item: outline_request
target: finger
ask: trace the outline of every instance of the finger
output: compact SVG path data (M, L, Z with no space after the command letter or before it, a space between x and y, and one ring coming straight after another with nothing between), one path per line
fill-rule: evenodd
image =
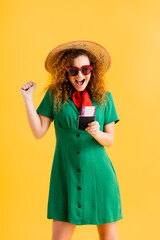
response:
M93 129L89 129L89 131L97 131L99 129L95 128L91 128Z
M99 122L97 121L95 121L88 124L90 126L99 126Z
M90 126L97 124L96 123L96 121L91 122L87 124Z
M96 131L90 131L92 130L88 131L90 134L94 134L98 132Z
M24 83L23 88L24 89L28 88L26 83L25 85Z
M99 126L91 126L93 127L88 127L88 129L93 130L99 129Z

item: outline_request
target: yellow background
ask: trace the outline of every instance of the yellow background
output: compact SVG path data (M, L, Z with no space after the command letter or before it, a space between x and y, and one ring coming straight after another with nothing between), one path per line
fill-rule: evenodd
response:
M56 138L53 123L46 134L42 139L36 140L33 136L28 123L24 102L20 92L20 86L29 81L33 81L37 84L33 96L36 109L43 97L41 93L47 82L47 73L44 67L45 58L52 49L62 43L74 40L88 40L95 41L105 47L111 55L112 65L106 76L109 85L109 89L112 93L120 121L115 126L115 138L114 145L110 148L106 148L116 171L120 188L122 201L123 219L118 222L118 230L119 240L159 239L160 195L160 182L159 173L160 169L159 124L159 110L160 68L159 64L160 54L160 18L159 14L160 4L158 0L148 0L95 1L76 1L70 0L66 1L36 0L10 0L1 2L1 55L1 130L1 157L0 180L1 185L0 210L0 239L7 240L11 239L22 240L51 239L52 228L52 220L47 220L47 208L50 174ZM98 235L95 225L77 226L73 236L73 240L87 239L98 240Z

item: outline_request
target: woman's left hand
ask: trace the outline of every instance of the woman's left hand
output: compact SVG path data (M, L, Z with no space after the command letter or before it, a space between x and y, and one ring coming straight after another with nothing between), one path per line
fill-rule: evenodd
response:
M98 121L94 121L89 123L87 128L85 128L86 132L87 130L88 132L89 133L93 136L95 136L99 133L100 129L99 131L100 126Z

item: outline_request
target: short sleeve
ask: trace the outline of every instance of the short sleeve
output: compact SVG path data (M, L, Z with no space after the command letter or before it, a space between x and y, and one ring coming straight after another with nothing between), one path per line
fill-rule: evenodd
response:
M38 107L36 111L38 111L36 112L47 117L53 120L54 119L53 110L53 95L49 92L51 91L47 90L43 98Z
M120 120L117 114L117 113L113 99L111 92L107 91L106 95L109 97L109 101L107 97L106 100L107 98L107 103L105 108L104 119L104 124L108 124L114 121L115 121L116 124L119 120Z

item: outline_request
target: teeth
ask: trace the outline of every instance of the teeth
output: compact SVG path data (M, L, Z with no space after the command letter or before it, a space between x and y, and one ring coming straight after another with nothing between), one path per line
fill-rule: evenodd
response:
M86 79L81 79L83 80L75 80L79 82L84 80Z
M81 80L75 80L78 86L84 85L83 84L85 80L85 79Z

